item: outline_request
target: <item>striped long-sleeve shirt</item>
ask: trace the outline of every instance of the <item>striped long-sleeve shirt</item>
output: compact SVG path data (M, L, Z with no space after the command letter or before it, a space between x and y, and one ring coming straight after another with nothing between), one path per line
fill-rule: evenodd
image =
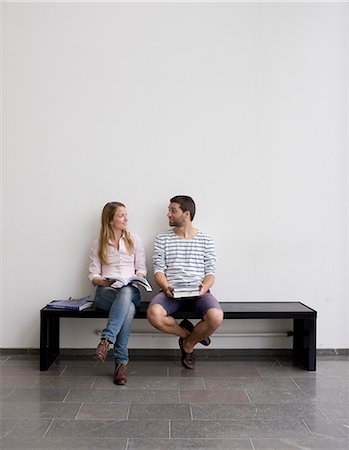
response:
M215 275L216 258L215 251L215 246L212 238L206 233L199 231L193 239L184 239L177 236L172 229L170 229L158 235L155 240L153 257L154 273L160 272L164 274L171 285L186 283L193 284L198 284L202 282L205 277L210 274Z

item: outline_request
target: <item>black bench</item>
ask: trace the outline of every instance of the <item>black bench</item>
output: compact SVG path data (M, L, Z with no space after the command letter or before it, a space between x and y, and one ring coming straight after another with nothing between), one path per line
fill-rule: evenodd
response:
M294 359L301 363L307 370L312 371L316 370L316 324L317 312L309 307L300 302L220 302L224 312L224 319L293 319L293 353ZM86 309L82 311L78 311L51 309L45 307L41 310L40 333L40 370L45 372L59 355L60 318L107 318L109 313L93 308ZM141 302L140 307L136 314L135 318L145 319L148 302ZM176 319L186 318L197 319L192 312L181 312L174 315Z

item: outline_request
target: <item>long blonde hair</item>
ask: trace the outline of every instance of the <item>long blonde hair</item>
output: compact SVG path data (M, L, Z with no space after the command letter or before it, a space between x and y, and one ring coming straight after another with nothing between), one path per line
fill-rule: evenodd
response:
M99 256L101 260L102 264L109 265L108 256L108 250L109 240L115 239L114 233L110 223L111 223L114 217L116 211L118 207L125 207L125 205L119 202L108 202L104 207L102 211L101 218L101 225L99 241ZM129 231L125 230L123 233L125 240L126 247L130 255L134 252L134 244Z

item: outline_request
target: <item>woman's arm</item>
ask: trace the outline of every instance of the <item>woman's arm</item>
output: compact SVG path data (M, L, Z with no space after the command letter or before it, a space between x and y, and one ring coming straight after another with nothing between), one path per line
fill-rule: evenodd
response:
M134 244L135 260L135 273L136 275L141 277L145 277L147 273L146 262L146 258L145 251L143 243L140 238L136 235L132 235Z
M108 286L113 283L101 276L102 266L99 255L99 244L98 240L93 242L90 253L90 257L89 272L88 276L90 280L94 286Z
M92 284L95 286L110 286L113 282L104 278L100 277L96 277L92 279Z

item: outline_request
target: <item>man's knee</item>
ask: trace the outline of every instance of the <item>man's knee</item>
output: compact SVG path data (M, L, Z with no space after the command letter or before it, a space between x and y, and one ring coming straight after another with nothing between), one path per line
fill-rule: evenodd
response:
M204 317L204 319L212 329L215 329L219 327L223 321L224 315L222 310L215 308L213 308L208 310Z
M166 313L164 309L161 305L155 304L148 306L147 313L147 318L150 323L155 326L158 326L162 324L164 318Z

